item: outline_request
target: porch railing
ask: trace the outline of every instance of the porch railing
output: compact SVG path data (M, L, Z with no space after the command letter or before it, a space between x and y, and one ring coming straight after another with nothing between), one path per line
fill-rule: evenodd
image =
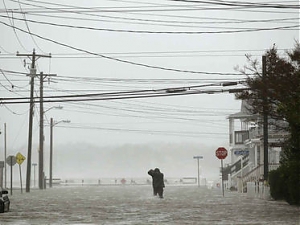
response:
M241 177L240 178L243 184L243 187L246 187L248 182L257 182L261 179L263 179L264 171L264 167L263 165L259 165ZM277 163L272 163L270 164L269 165L269 171L276 170L279 166L281 164Z

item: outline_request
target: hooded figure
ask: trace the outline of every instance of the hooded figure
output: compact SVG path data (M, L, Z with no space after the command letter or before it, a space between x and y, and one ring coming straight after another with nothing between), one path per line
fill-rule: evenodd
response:
M162 174L158 168L153 169L155 170L152 169L148 171L148 174L153 177L152 178L153 194L156 196L158 194L160 198L163 198L163 188L165 187L164 182L164 177L163 172Z

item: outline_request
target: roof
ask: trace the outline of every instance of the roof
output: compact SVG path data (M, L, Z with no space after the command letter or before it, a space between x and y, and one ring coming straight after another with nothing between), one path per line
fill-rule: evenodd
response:
M234 119L238 119L253 118L257 118L258 116L259 115L252 114L250 109L253 108L246 102L248 101L242 100L241 109L241 111L230 115L229 116L228 118Z

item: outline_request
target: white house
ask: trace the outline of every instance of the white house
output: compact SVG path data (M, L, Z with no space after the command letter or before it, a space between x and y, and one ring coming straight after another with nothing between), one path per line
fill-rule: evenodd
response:
M228 180L228 188L236 189L241 192L245 191L246 183L250 181L257 182L263 178L264 172L264 150L263 131L262 127L263 123L262 116L257 114L255 115L250 112L250 106L243 100L241 106L241 111L237 113L229 115L229 154L231 162L224 170L225 175L224 178ZM287 135L287 133L277 131L273 125L276 121L269 120L268 123L268 153L269 171L278 168L280 159L281 143Z

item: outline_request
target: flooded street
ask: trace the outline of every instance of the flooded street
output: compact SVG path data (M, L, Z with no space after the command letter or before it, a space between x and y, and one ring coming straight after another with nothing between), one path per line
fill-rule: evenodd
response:
M300 225L300 213L299 208L291 206L283 202L268 201L260 199L250 199L244 194L226 192L223 198L221 190L213 189L213 190L195 186L166 186L164 199L152 196L152 187L149 185L129 185L107 186L99 185L101 186L56 187L44 190L33 190L29 193L20 194L20 190L14 190L13 195L9 196L11 201L11 212L0 214L0 225L30 224L145 224L250 224L276 224L280 225L285 224L289 224Z

